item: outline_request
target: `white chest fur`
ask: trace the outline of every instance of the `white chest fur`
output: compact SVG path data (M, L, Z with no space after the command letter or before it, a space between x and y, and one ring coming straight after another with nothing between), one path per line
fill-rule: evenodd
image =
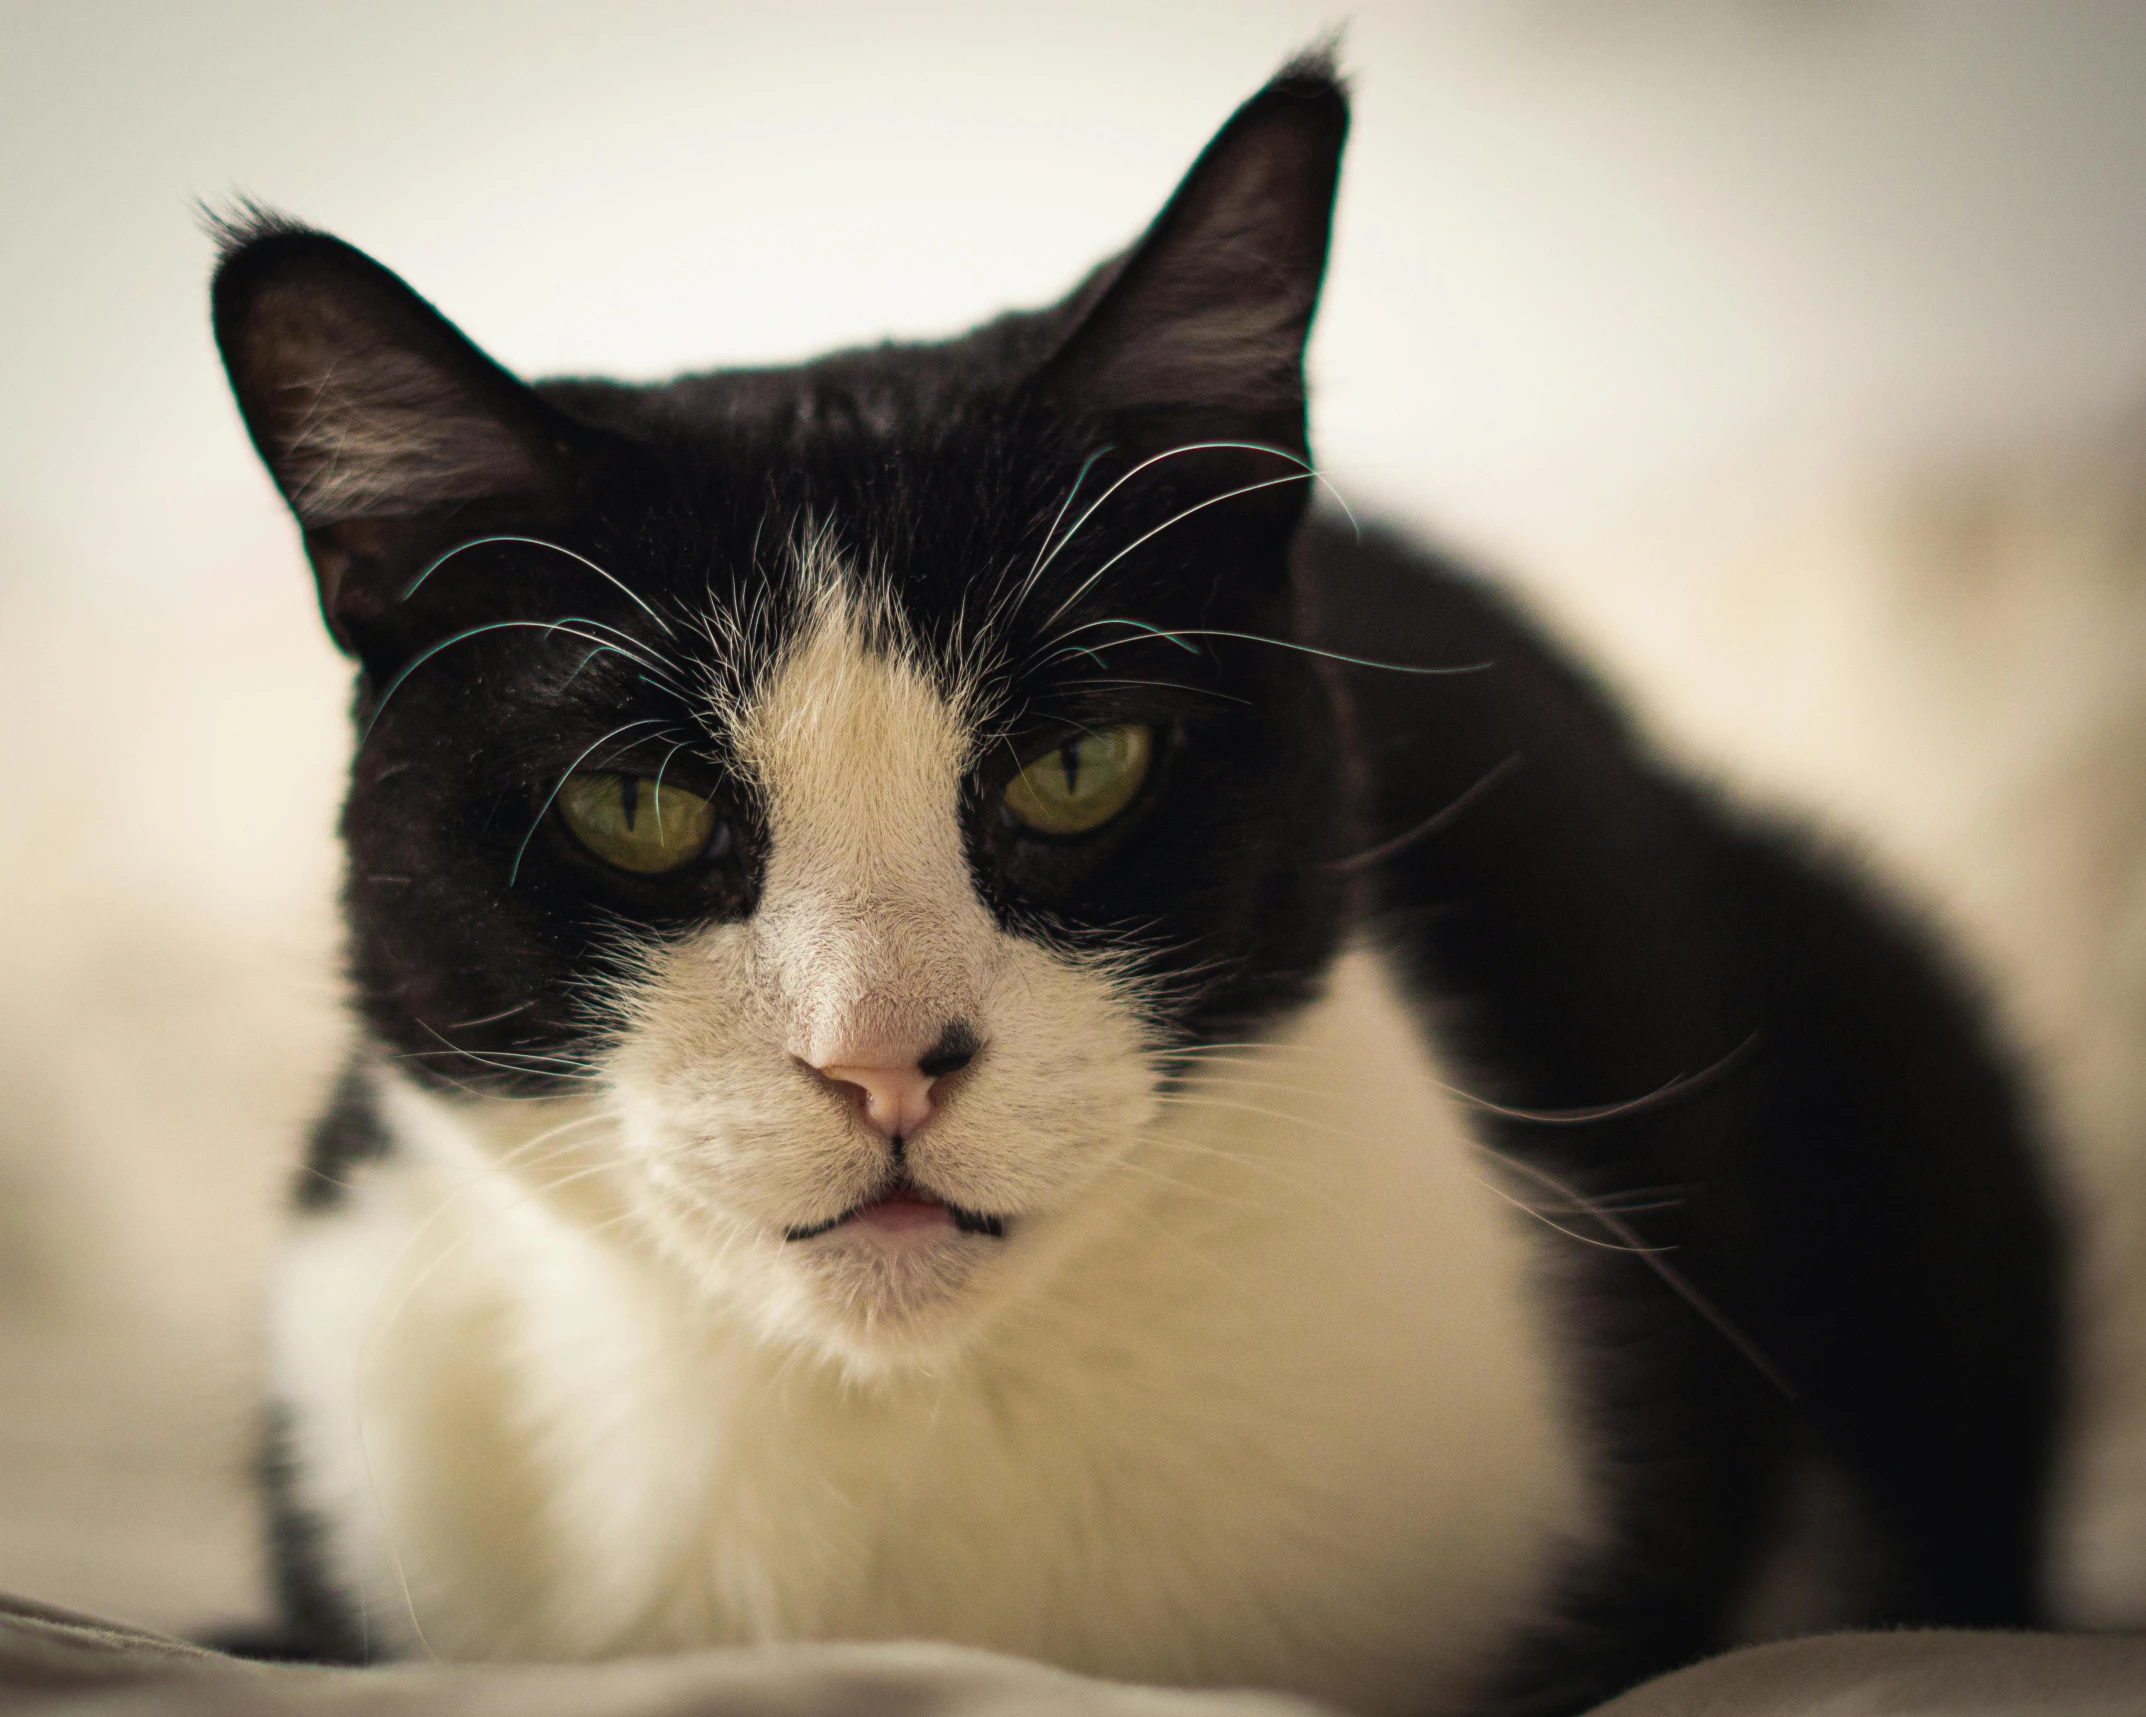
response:
M1268 1046L1220 1059L1164 1107L1102 1190L1110 1218L942 1369L868 1380L715 1317L580 1191L601 1180L601 1109L389 1095L397 1146L333 1213L301 1222L288 1255L273 1331L278 1384L293 1414L300 1498L326 1522L330 1575L361 1603L376 1640L445 1656L575 1658L721 1642L928 1637L992 1646L1127 1680L1283 1685L1372 1710L1420 1705L1463 1686L1596 1514L1559 1376L1540 1262L1375 958L1358 952L1339 963L1328 993ZM536 1195L495 1167L502 1137L530 1140L555 1127L583 1183Z

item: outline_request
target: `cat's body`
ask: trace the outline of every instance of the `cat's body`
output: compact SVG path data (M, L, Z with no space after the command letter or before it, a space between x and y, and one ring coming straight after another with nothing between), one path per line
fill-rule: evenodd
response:
M1290 1686L1368 1709L1568 1709L1751 1628L1836 1620L2028 1621L2056 1371L2053 1239L2013 1095L1966 1002L1887 908L1653 767L1594 693L1494 599L1448 567L1325 523L1303 528L1301 345L1317 290L1343 109L1325 73L1301 68L1247 105L1136 252L1058 308L953 342L648 389L512 383L355 252L274 223L249 228L218 281L218 330L254 435L306 527L331 626L362 663L348 895L366 1044L317 1140L273 1317L279 1425L271 1467L291 1620L323 1653L573 1657L769 1638L949 1637L1135 1679Z

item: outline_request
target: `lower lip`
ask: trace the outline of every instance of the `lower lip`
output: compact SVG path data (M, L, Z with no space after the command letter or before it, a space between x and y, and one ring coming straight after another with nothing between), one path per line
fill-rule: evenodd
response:
M1006 1218L956 1210L937 1198L906 1183L887 1196L828 1223L788 1230L784 1238L793 1243L808 1241L861 1226L883 1236L943 1234L947 1231L1004 1240L1007 1230Z
M905 1192L869 1205L858 1211L851 1221L885 1234L901 1234L954 1227L951 1214L943 1203Z

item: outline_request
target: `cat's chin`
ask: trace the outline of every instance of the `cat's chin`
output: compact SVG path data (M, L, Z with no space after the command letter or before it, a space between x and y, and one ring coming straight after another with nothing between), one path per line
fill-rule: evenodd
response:
M1011 1239L1000 1222L981 1223L969 1212L960 1221L946 1206L896 1200L871 1206L786 1242L778 1265L787 1279L780 1319L794 1339L797 1335L846 1364L870 1372L945 1362L963 1347L1002 1295L993 1286Z

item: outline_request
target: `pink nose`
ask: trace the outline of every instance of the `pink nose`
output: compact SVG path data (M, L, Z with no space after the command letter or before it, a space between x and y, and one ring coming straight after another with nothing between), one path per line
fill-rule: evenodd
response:
M862 1097L862 1110L867 1123L889 1140L905 1140L924 1126L936 1111L942 1081L969 1064L977 1052L977 1041L966 1025L949 1026L934 1044L912 1060L882 1044L836 1041L820 1058L800 1057L826 1080L855 1089Z
M905 1139L921 1128L933 1113L932 1078L916 1066L862 1066L833 1062L817 1069L826 1079L858 1088L863 1094L865 1119L876 1130L890 1139Z

